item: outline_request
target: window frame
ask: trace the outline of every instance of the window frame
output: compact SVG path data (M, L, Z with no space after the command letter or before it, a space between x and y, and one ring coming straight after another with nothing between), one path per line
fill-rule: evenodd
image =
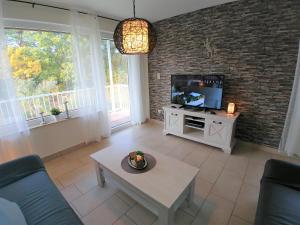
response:
M4 30L10 30L8 29L14 30L35 31L48 32L59 33L70 34L71 36L71 29L69 25L67 25L51 23L32 21L19 20L15 19L4 19ZM42 117L27 118L23 106L21 106L23 112L27 122L28 122L30 128L31 127L36 126L36 121L40 121ZM79 108L75 108L77 109L73 109L69 110L70 113L75 115L77 111L78 112ZM45 119L52 118L52 114L45 114L44 117ZM66 114L65 109L64 111L63 109L61 114ZM23 97L16 98L20 101ZM28 97L33 97L31 96L24 96L25 98Z

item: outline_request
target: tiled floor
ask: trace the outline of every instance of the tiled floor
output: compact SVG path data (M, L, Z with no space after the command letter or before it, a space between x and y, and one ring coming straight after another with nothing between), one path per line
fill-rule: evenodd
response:
M132 127L114 134L110 138L68 153L46 162L47 170L65 197L81 218L86 225L158 225L156 216L110 184L103 188L97 186L94 168L89 156L92 153L111 145L117 146L121 148L128 147L136 148L144 145L154 150L186 162L200 168L195 187L195 205L191 208L183 207L177 211L175 218L176 225L253 225L259 190L259 181L262 174L265 161L271 158L279 158L284 160L293 161L297 160L257 150L244 143L239 143L235 149L232 155L226 155L218 149L169 135L162 136L162 126L155 123L149 123L141 126Z

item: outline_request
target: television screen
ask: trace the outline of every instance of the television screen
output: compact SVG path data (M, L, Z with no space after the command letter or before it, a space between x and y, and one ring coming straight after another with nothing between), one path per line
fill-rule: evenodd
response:
M171 102L174 104L179 104L188 107L192 107L214 109L221 109L222 102L224 75L171 75Z

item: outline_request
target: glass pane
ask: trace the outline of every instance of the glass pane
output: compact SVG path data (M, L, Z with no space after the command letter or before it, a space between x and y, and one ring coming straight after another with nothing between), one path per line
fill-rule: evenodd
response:
M112 40L102 40L101 48L103 52L106 76L106 93L108 102L108 106L112 127L125 123L130 121L130 102L129 98L128 77L128 58L124 55L120 54L116 48Z
M5 33L8 45L7 49L12 71L12 75L16 85L16 90L27 119L32 119L40 116L39 112L44 111L46 115L50 114L50 110L55 107L63 111L64 109L64 99L69 98L69 109L76 108L76 103L72 100L72 96L75 84L73 69L72 47L71 42L71 35L67 33L11 29L6 29Z

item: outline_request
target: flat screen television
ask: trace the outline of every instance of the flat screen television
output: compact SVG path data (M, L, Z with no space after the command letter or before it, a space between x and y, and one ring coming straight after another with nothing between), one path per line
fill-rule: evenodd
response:
M201 108L208 109L221 109L222 103L224 76L222 75L171 75L171 104L179 104L185 107Z

